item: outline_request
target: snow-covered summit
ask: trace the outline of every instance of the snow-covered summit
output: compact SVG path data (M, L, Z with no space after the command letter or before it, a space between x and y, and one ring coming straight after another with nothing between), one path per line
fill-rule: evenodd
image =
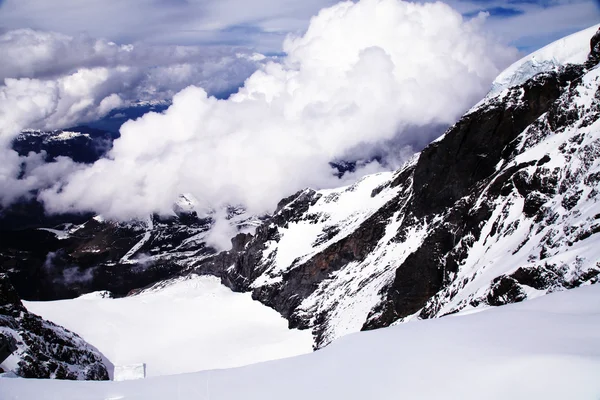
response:
M66 130L61 130L47 131L31 129L24 129L16 140L25 140L32 137L43 137L44 142L59 141L67 141L77 137L85 137L89 139L90 135L86 133L72 131Z
M599 28L600 23L591 27L560 39L528 55L517 61L500 73L493 83L488 97L494 96L506 89L522 84L532 77L539 73L553 70L561 66L569 63L574 64L584 64L590 51L589 40Z

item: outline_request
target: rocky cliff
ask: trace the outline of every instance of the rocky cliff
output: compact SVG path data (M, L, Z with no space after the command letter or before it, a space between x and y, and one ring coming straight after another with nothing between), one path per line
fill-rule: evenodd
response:
M17 351L5 361L4 366L20 376L27 378L48 378L80 380L109 380L109 375L101 354L77 335L55 324L27 311L5 274L0 274L0 334L17 345Z

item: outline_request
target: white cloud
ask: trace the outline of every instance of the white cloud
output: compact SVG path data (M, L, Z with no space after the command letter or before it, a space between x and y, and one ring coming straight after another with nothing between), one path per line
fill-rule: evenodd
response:
M221 208L211 215L211 217L214 221L209 232L205 239L207 245L219 251L231 250L231 238L238 234L236 226L227 219L227 214L225 209Z
M7 78L31 78L50 80L73 74L82 69L91 70L99 68L107 68L109 75L117 75L120 81L126 83L119 92L121 95L126 92L125 87L130 86L131 97L139 99L151 92L150 97L155 97L163 92L163 96L169 97L191 83L200 86L211 92L219 92L237 86L256 69L257 63L265 61L246 49L233 47L169 46L152 46L140 43L135 45L120 45L101 39L93 39L85 35L71 36L58 33L36 31L29 29L21 29L0 34L0 53L6 56L0 66L0 80Z
M249 78L240 92L228 100L217 100L198 87L189 87L175 96L172 106L163 114L152 113L124 125L109 157L72 174L66 183L59 183L40 196L51 211L93 210L113 218L129 218L153 212L168 213L179 193L190 193L215 209L228 204L244 204L253 212L262 212L273 208L280 198L306 186L321 187L339 184L328 163L364 145L370 146L438 124L450 124L485 94L496 73L516 57L516 50L499 45L482 33L481 20L464 21L461 15L442 3L421 5L394 0L363 0L357 3L344 2L323 10L313 19L305 36L287 38L283 47L288 56L280 63L267 63Z
M41 156L20 157L10 149L12 140L23 128L55 129L66 128L82 122L98 119L112 110L133 101L170 99L174 94L192 84L200 85L212 92L228 91L237 86L265 60L242 49L204 48L197 47L128 45L120 46L101 40L28 30L17 30L0 35L0 54L7 55L0 66L0 123L0 205L4 206L31 191L58 181L58 177L78 168L66 158L54 165L40 165Z

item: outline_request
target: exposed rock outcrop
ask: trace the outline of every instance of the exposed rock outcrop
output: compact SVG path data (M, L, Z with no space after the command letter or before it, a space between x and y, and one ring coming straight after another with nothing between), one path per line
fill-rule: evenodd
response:
M10 283L8 277L4 274L0 274L0 334L17 343L17 350L11 357L16 359L16 367L13 372L25 378L47 378L81 380L109 380L109 375L100 353L75 334L38 316L28 312L21 302L18 295Z
M591 50L587 60L584 66L589 69L597 65L600 61L600 28L590 40L590 46Z

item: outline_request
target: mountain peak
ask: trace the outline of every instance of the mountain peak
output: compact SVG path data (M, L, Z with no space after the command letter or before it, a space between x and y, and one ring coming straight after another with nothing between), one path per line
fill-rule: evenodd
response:
M514 63L498 75L494 81L491 90L487 97L492 97L507 89L523 84L529 79L540 73L555 70L559 67L568 64L583 64L587 60L590 50L588 39L593 36L592 41L592 53L596 54L594 49L598 44L598 31L600 25L593 26L560 39L522 58Z

